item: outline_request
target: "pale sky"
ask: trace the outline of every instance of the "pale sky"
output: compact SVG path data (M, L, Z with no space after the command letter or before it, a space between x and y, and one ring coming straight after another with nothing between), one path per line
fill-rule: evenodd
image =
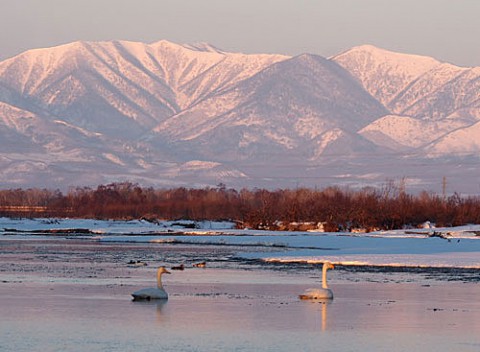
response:
M393 51L430 56L461 66L480 66L480 0L0 0L0 60L11 57L29 49L54 46L74 41L126 40L150 43L163 39L181 44L185 43L206 42L226 51L249 53L273 53L296 55L307 52L328 57L358 45L370 44Z

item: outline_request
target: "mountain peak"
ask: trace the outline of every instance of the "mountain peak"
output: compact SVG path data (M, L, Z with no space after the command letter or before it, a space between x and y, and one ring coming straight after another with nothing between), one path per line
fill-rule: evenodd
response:
M224 51L207 42L199 42L195 43L189 44L184 44L183 47L184 47L191 50L205 52L209 52L222 54L225 52Z
M69 43L63 44L51 47L37 48L28 50L17 55L2 62L16 61L16 57L17 58L21 57L25 59L31 57L36 58L44 56L54 57L55 56L61 56L67 53L74 51L80 50L84 47L87 42L81 41L77 41Z
M161 40L150 44L149 46L155 49L172 50L176 50L174 51L180 50L185 48L181 45L167 40Z
M355 56L359 56L363 59L378 62L387 62L392 66L401 66L408 70L413 70L419 72L423 72L441 64L441 62L431 57L412 54L401 53L377 47L373 45L368 44L364 45L356 46L350 49L332 57L331 59L335 61L341 61L343 58Z
M400 53L378 48L372 45L362 45L350 49L330 59L334 61L343 67L357 78L369 92L386 106L387 106L410 84L426 73L442 65L442 63L435 59L430 57Z
M211 53L220 54L224 54L223 51L208 43L204 42L195 43L191 44L180 44L172 42L165 40L161 40L149 45L154 48L159 48L164 50L175 51L180 51L187 50L195 52Z

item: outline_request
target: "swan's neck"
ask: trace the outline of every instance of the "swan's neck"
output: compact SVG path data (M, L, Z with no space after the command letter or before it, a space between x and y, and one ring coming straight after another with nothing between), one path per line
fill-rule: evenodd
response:
M158 271L157 274L157 286L159 289L163 289L162 280L161 281L162 273L163 272Z
M322 274L322 288L327 289L328 289L327 280L327 266L325 265L323 265Z

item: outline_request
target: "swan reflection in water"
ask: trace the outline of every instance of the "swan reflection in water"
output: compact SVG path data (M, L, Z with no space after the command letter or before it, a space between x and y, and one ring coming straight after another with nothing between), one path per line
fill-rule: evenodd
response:
M328 305L330 305L332 303L327 301L328 302L322 302L321 307L321 331L325 331L327 328L327 321L328 321L327 317Z
M153 308L155 311L155 319L157 323L168 321L168 317L169 313L167 312L162 312L167 304L167 300L140 300L138 301L132 300L133 304L134 304L138 307L142 307L141 311L142 319L145 319L145 316L151 316ZM148 312L145 311L148 310Z

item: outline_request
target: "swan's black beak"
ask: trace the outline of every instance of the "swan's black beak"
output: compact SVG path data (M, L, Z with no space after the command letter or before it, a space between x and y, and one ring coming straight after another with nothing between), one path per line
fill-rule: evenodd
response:
M165 270L164 273L169 274L171 274L171 272L167 270Z

